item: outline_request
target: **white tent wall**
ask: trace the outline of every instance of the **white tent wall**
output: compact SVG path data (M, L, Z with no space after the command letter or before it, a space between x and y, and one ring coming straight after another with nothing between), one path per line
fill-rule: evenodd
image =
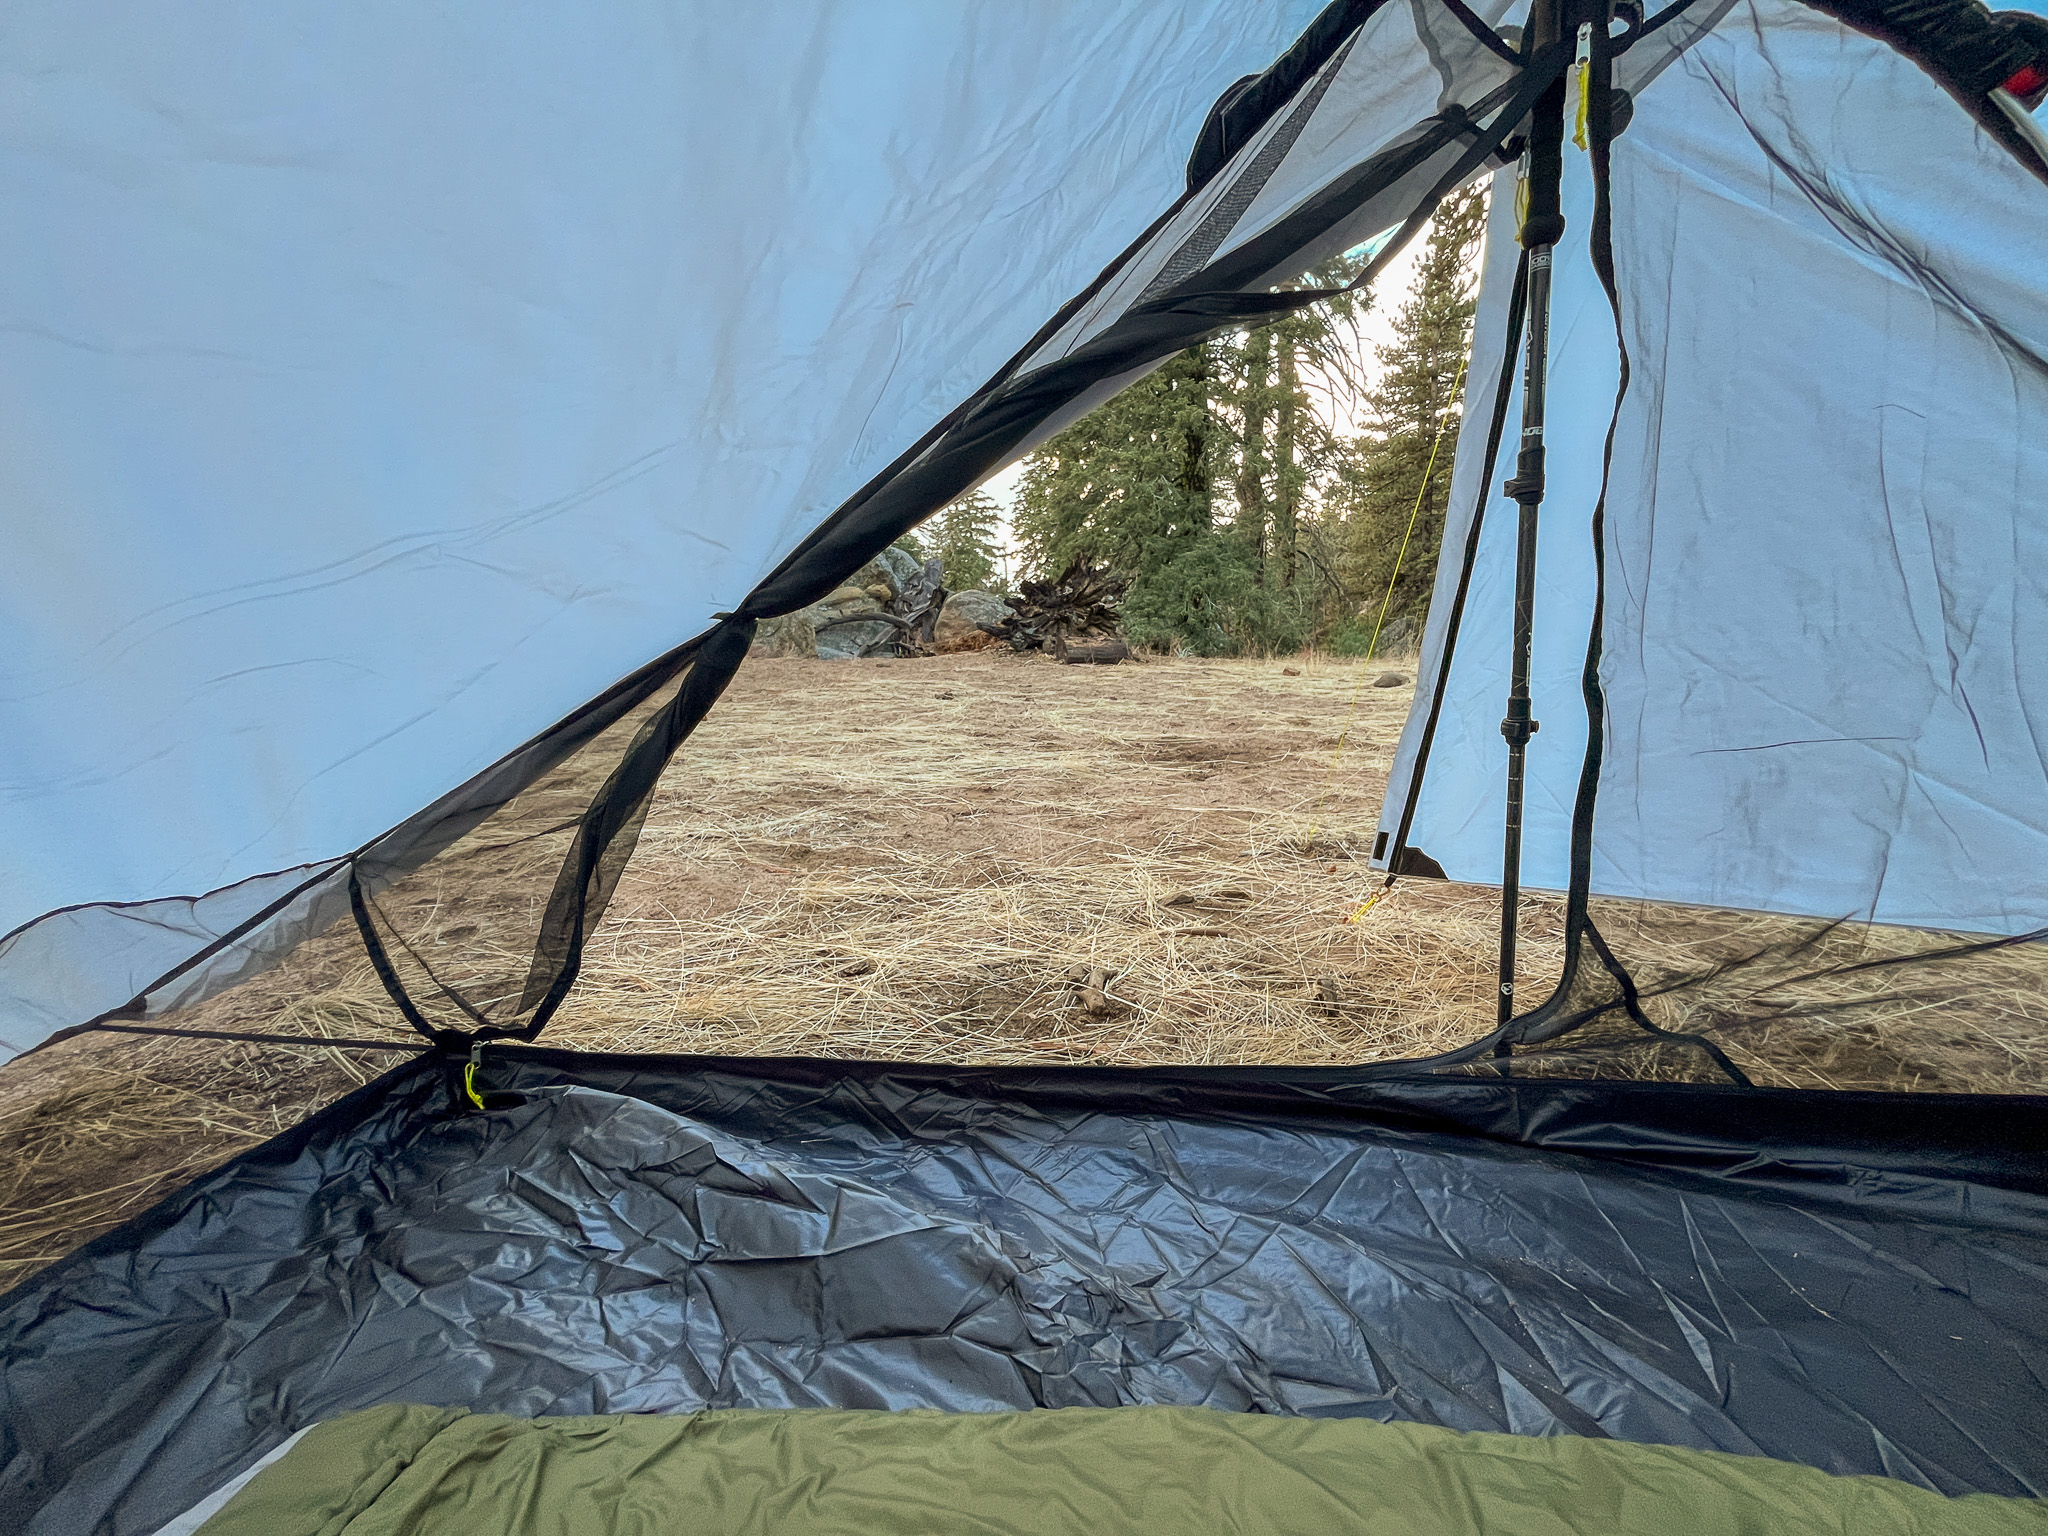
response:
M2003 934L2048 926L2048 728L2048 504L2048 284L2042 283L2048 188L1904 56L1789 0L1744 0L1644 94L1614 153L1615 254L1634 378L1617 429L1607 520L1606 743L1594 830L1594 893ZM1589 523L1615 378L1612 324L1586 257L1585 157L1567 150L1571 233L1560 250L1539 613L1526 875L1531 885L1562 887L1585 729L1577 679L1593 599ZM1460 638L1408 842L1461 880L1498 881L1512 520L1496 486L1479 487L1471 448L1460 460L1447 551L1484 490L1491 497ZM1514 260L1496 223L1478 335L1493 345ZM1431 618L1436 646L1457 572L1447 560ZM1408 779L1397 770L1383 826L1397 827ZM1402 741L1411 765L1427 706L1423 697ZM1495 480L1511 471L1518 390ZM1479 438L1491 398L1468 407Z
M1516 528L1513 506L1499 495L1500 481L1513 472L1522 396L1519 354L1508 362L1513 382L1492 485L1484 485L1483 448L1494 400L1517 258L1516 173L1511 167L1494 176L1464 411L1438 578L1425 635L1419 676L1433 678L1444 643L1466 538L1484 492L1480 547L1466 598L1448 695L1441 712L1407 846L1437 861L1457 880L1498 883L1502 870L1506 751L1499 730L1509 684ZM1531 689L1540 730L1529 744L1523 873L1530 887L1562 888L1566 883L1572 801L1586 741L1580 689L1593 571L1584 515L1598 495L1600 453L1607 420L1579 402L1613 400L1618 374L1611 311L1584 255L1583 242L1569 233L1554 266L1546 516L1540 524ZM1423 686L1402 737L1381 825L1392 835L1406 800L1395 797L1412 772L1428 698ZM1592 189L1584 154L1566 154L1564 198L1569 231L1585 231Z
M1219 91L1271 63L1319 9L1311 0L1108 0L1034 5L816 2L747 12L644 4L552 19L495 7L206 13L31 7L12 16L1 149L0 360L11 551L0 572L7 641L0 663L0 929L79 903L171 901L90 939L98 976L67 971L78 945L31 929L0 950L0 1041L15 1049L120 1002L251 908L249 885L217 917L181 898L348 853L737 604L822 518L980 384L1179 193L1188 146Z

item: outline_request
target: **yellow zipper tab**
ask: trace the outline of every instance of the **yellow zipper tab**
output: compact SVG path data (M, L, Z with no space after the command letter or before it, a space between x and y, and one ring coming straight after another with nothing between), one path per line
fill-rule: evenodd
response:
M1583 151L1587 148L1587 126L1590 88L1590 59L1592 35L1592 23L1582 23L1578 28L1573 71L1577 89L1577 103L1574 121L1573 143Z

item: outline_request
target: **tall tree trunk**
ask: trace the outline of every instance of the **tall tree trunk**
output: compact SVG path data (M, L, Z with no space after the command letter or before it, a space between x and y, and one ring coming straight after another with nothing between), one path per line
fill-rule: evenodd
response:
M1211 384L1212 376L1210 352L1205 344L1196 350L1190 385L1195 397L1182 445L1181 484L1195 512L1195 525L1204 532L1211 528L1213 500L1208 444L1212 395Z
M1272 560L1278 586L1285 589L1293 586L1296 571L1298 516L1302 477L1297 465L1297 415L1300 391L1299 370L1294 336L1290 333L1277 336L1278 387L1275 436L1275 483L1272 510Z
M1270 463L1270 448L1267 441L1271 401L1272 332L1268 327L1257 327L1247 335L1244 345L1245 385L1241 411L1242 434L1236 483L1237 503L1235 526L1250 544L1258 564L1262 566L1267 547L1268 515L1266 477Z

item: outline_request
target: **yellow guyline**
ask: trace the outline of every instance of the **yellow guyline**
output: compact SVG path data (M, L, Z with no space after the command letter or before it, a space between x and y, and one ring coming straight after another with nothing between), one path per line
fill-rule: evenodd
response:
M1340 732L1328 770L1311 811L1311 821L1303 840L1305 849L1311 852L1320 830L1320 811L1332 786L1355 718L1368 670L1377 651L1401 569L1430 486L1443 439L1448 429L1451 407L1448 403L1440 417L1415 504L1412 509L1351 699L1344 728ZM1344 920L1348 923L1360 922L1386 892L1385 885ZM1451 391L1452 401L1458 401L1467 363L1462 360Z
M1340 734L1327 775L1316 801L1305 842L1312 848L1319 828L1320 811L1335 776L1362 693L1365 669L1374 657L1401 568L1426 495L1449 419L1448 406L1439 423L1416 502L1410 517L1352 699L1344 730ZM1591 72L1591 24L1582 24L1577 32L1573 73L1577 92L1573 139L1577 147L1586 150ZM1391 888L1391 878L1344 920L1348 923L1359 923ZM1522 179L1518 182L1516 212L1518 224L1526 218L1527 186L1527 160L1524 156ZM1456 400L1467 368L1462 362L1451 394Z

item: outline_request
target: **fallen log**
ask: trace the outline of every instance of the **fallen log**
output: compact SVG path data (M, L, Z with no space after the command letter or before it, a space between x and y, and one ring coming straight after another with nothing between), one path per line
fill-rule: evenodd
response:
M1116 664L1130 657L1131 651L1121 640L1112 639L1062 640L1056 641L1055 650L1060 662L1071 664Z

